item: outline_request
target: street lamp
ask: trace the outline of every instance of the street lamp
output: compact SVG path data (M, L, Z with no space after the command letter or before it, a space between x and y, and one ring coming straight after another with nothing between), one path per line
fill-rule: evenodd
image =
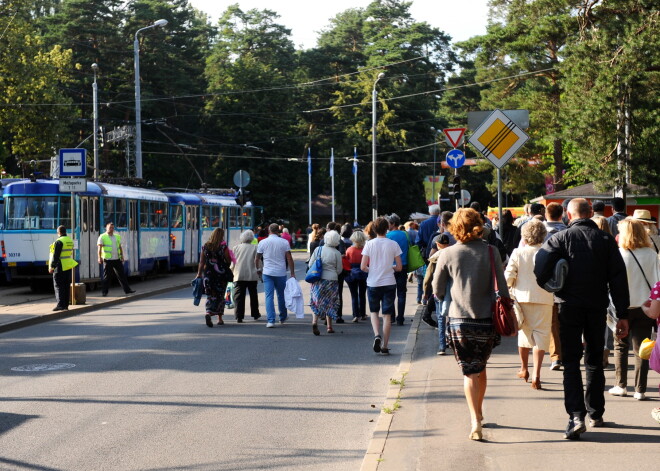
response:
M376 138L377 110L376 103L377 105L377 93L376 86L379 80L385 77L385 73L379 73L373 85L372 98L372 220L375 220L378 216L378 201L377 188L376 165L376 151L377 147Z
M139 49L138 34L143 31L152 28L166 25L168 21L164 19L159 19L153 24L136 31L134 42L134 57L135 79L135 97L136 107L135 111L136 125L136 177L142 179L142 157L141 134L141 114L140 91L139 57Z
M437 198L435 190L436 174L436 157L437 139L437 135L442 132L433 127L429 128L434 132L433 140L434 138L433 149L433 168L432 191L432 199Z
M95 180L98 178L99 161L98 150L98 99L97 78L98 64L94 63L90 66L93 70L94 75L93 88L93 128L94 132L93 135L94 169L93 176Z

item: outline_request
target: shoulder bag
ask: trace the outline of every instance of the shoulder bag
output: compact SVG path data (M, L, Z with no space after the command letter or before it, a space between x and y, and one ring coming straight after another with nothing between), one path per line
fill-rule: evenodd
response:
M322 257L321 259L322 251L322 246L320 246L315 250L318 251L314 265L310 267L306 274L305 281L309 283L313 283L317 282L321 280L323 268L322 270Z
M513 311L513 302L512 298L500 296L499 292L494 260L493 247L489 245L488 247L495 294L496 298L493 304L493 324L496 332L502 336L509 337L517 335L517 320Z
M407 267L408 272L413 272L419 268L425 265L419 246L411 244L410 239L408 233L404 231L408 242Z
M632 250L629 250L629 252L632 256L640 269L640 270L649 289L649 291L652 291L652 289L651 285L648 280L644 271L636 256L634 254Z

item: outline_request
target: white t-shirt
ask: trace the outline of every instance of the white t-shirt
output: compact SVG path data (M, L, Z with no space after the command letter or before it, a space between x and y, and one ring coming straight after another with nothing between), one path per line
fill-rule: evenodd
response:
M378 237L367 242L361 255L369 257L369 266L367 282L367 286L372 287L386 286L395 285L394 270L395 257L402 254L400 246L394 241L389 238Z
M282 277L287 275L286 258L286 253L290 251L289 243L284 239L274 234L270 234L267 238L259 242L257 249L257 254L263 254L263 275Z

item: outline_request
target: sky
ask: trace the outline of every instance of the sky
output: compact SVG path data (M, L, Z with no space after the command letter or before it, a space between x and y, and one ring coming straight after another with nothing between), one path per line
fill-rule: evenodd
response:
M311 48L315 46L318 33L329 25L329 19L341 12L350 8L363 8L370 4L372 0L220 0L188 0L194 7L207 13L215 24L221 13L230 5L238 3L242 10L257 9L271 9L280 15L279 23L292 30L292 39L296 47ZM453 42L464 40L486 32L487 16L487 0L413 0L410 11L413 18L418 21L425 21L452 37Z

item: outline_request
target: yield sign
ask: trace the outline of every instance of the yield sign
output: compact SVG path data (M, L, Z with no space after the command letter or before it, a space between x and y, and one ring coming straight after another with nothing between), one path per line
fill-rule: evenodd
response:
M448 129L443 129L443 132L447 138L448 142L455 148L459 146L466 130L466 128L450 128Z

